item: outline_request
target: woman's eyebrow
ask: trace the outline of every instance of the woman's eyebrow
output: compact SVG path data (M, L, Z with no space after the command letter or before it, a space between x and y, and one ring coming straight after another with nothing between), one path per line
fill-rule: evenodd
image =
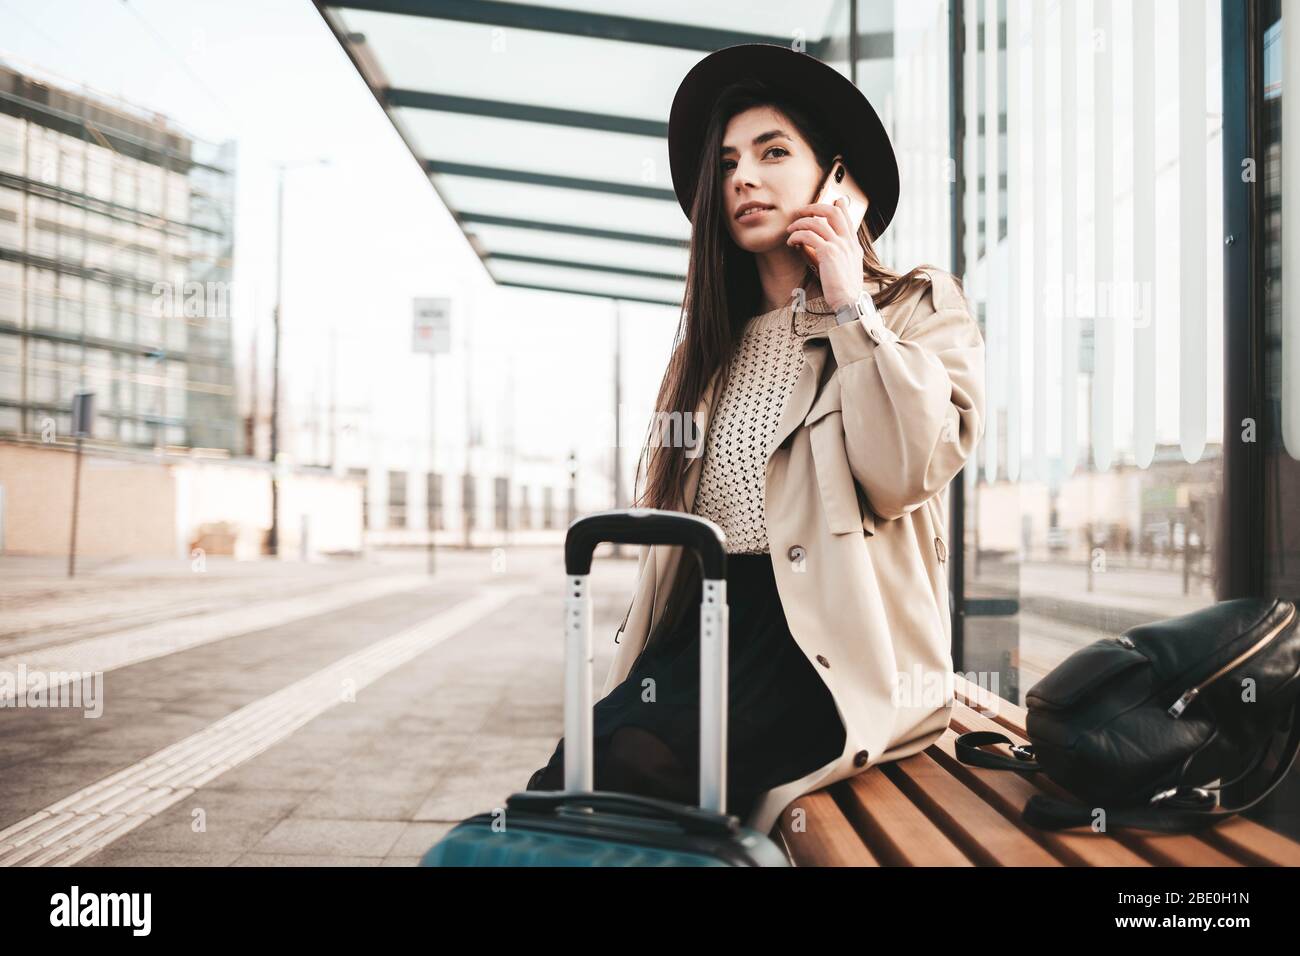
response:
M752 145L756 146L775 138L783 138L789 140L790 136L784 130L770 130L755 137L752 141ZM720 151L720 155L724 155L737 152L735 146L723 145Z

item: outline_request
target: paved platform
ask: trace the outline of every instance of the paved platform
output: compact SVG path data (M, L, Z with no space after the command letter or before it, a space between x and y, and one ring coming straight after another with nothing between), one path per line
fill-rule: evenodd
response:
M0 863L19 849L17 865L74 860L82 865L410 865L457 820L500 804L548 759L562 730L562 567L557 549L442 553L436 580L121 667L105 674L103 716L89 719L68 708L0 709ZM121 792L81 811L83 817L102 810L98 820L82 825L59 803L280 693L372 648L392 657L394 641L422 637L431 643L385 671L382 660L369 665L377 675L347 699L346 686L300 726L156 812L128 805L132 793ZM635 561L599 561L593 576L596 603L597 687L609 662L613 635L630 599ZM371 567L339 578L331 567L315 576L324 594L375 572ZM421 555L378 571L403 576L419 569ZM299 567L293 585L310 594L314 571ZM101 847L91 845L135 817L144 817ZM81 597L115 606L114 587ZM43 826L47 827L15 848L12 841ZM276 603L257 585L262 604ZM447 623L435 641L426 632ZM80 843L77 835L101 827Z
M410 865L458 820L502 804L548 759L563 730L562 551L554 546L439 551L437 575L427 576L423 552L380 553L369 559L310 564L209 559L200 571L185 561L86 562L70 582L60 561L0 558L0 672L26 667L102 669L103 715L89 718L73 707L0 707L0 865ZM1136 579L1115 575L1094 593L1042 591L1037 613L1023 614L1023 641L1055 660L1096 638L1086 606L1109 602ZM621 562L603 554L594 564L595 687L600 688L614 649L613 636L631 597L637 550L625 548Z

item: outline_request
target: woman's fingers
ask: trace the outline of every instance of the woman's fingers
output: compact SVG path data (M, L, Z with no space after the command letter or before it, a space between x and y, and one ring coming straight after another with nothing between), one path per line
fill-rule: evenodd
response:
M787 231L802 230L808 230L813 231L828 242L836 239L837 235L830 225L822 218L814 216L807 216L795 220L787 227Z
M827 224L831 234L825 237L830 238L837 234L847 238L853 234L848 219L847 211L838 201L834 204L826 203L814 203L795 210L796 216L805 217L821 217ZM801 221L797 219L791 226L797 225Z
M829 241L819 234L808 230L800 230L791 234L787 240L787 245L803 244L809 246L817 255L818 261L820 261L822 250L829 246Z

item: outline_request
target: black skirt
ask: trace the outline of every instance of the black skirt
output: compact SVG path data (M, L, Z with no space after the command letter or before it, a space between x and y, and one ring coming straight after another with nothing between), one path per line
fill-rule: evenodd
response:
M847 736L830 693L791 635L778 593L769 553L727 555L727 600L729 607L727 789L727 812L746 818L763 791L799 778L840 756ZM639 793L693 805L698 802L700 701L699 580L677 627L660 635L642 652L625 679L593 707L595 789ZM563 738L548 764L532 776L527 789L552 790L563 789Z

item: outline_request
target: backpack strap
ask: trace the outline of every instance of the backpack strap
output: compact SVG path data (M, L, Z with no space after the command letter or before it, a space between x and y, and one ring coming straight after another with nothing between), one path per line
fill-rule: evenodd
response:
M962 734L957 737L955 744L956 755L959 761L967 764L995 769L1003 769L1027 772L1037 772L1043 769L1035 760L1032 745L1014 745L1008 737L1000 733L989 731L977 731ZM1009 745L1015 759L977 749L983 745L1002 743Z

